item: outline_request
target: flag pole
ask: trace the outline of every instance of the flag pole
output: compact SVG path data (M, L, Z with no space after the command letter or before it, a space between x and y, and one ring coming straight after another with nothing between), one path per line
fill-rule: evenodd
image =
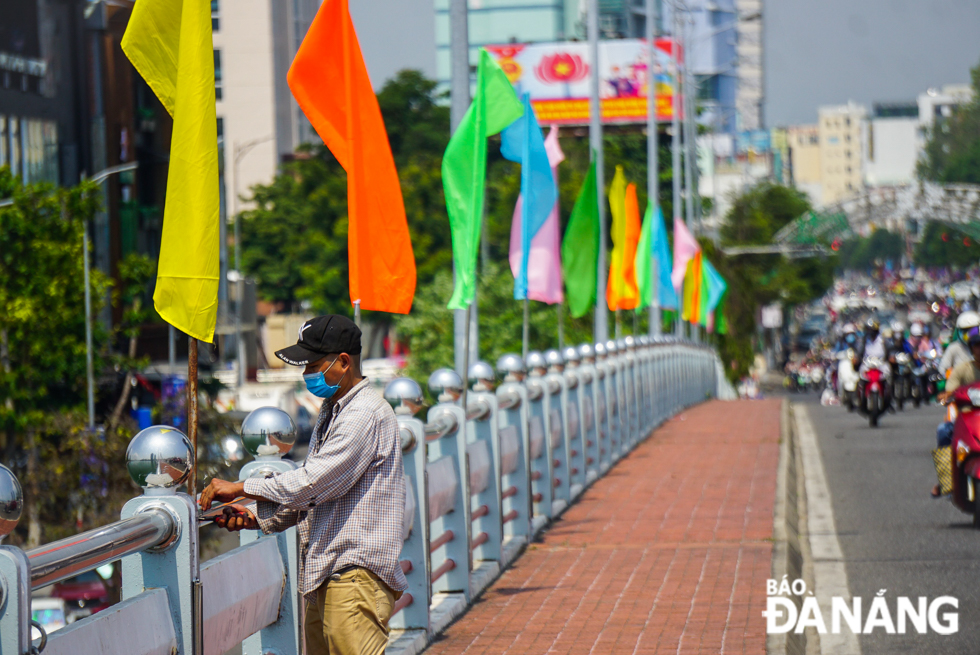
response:
M361 300L359 299L354 301L353 305L354 313L354 321L358 328L361 328L361 306L360 308Z
M648 69L647 114L648 189L648 202L656 209L659 205L659 139L656 106L656 75L657 55L656 40L658 32L657 25L656 0L646 0L646 16L645 33L649 48ZM653 293L652 301L649 307L649 335L660 335L661 329L659 286L659 275L660 267L656 257L650 256L649 263L652 269L650 277ZM656 218L655 210L651 218Z
M461 376L463 384L463 388L461 396L461 405L465 412L467 405L468 373L469 363L469 352L470 330L467 328L464 340L463 359L463 373ZM463 311L466 324L468 327L470 320L470 310L471 304Z
M188 373L187 396L188 437L194 456L194 465L191 469L187 484L188 493L192 498L196 498L197 477L198 427L198 340L193 337L188 337Z
M589 126L590 146L594 153L596 168L596 189L599 214L599 243L595 313L594 322L594 338L596 342L605 342L608 338L608 313L604 305L605 300L604 295L606 284L606 258L607 230L603 197L604 192L603 143L601 117L601 108L599 96L599 57L598 53L599 37L599 17L598 0L587 0L587 28L590 58L590 107L589 111L590 121Z
M523 315L522 338L522 357L526 360L529 350L529 301L526 296L523 301Z
M680 125L679 121L680 105L680 96L679 79L680 73L678 28L679 22L677 4L671 4L672 20L672 45L671 49L673 57L672 84L672 118L671 125L672 135L671 139L672 159L672 195L673 217L675 221L681 219L681 176ZM678 337L684 337L683 322L681 318L683 292L679 294L677 311L675 319L675 332Z
M618 307L615 311L615 337L617 340L622 338L622 328L621 311Z
M563 309L563 302L559 302L556 306L558 326L558 345L559 351L563 353L565 347L564 344Z
M470 83L467 0L449 0L450 42L451 81L450 92L450 111L451 133L454 133L464 117L470 103ZM471 330L468 310L454 310L454 362L457 372L465 382L467 378L469 342Z
M684 133L684 179L686 224L689 230L696 236L698 232L695 217L694 195L697 191L694 187L695 120L696 120L691 79L686 59L689 42L689 26L690 16L682 23L681 34L685 55L682 67L682 87L684 110L682 129ZM690 324L689 328L690 338L697 343L700 339L700 327L696 321Z

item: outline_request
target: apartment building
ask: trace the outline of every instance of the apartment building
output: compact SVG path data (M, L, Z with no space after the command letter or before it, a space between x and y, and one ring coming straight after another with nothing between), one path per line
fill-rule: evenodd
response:
M221 178L225 215L231 217L248 206L239 196L248 196L250 186L272 182L281 159L291 156L299 144L313 140L315 135L289 91L285 75L320 5L316 0L211 0L216 93L219 141L223 148Z
M864 124L868 113L864 106L850 102L845 105L819 107L818 116L818 131L821 149L820 157L821 181L821 204L831 204L854 194L863 187L862 145Z
M821 151L819 129L817 125L803 125L789 127L786 132L786 142L789 164L789 173L788 180L790 184L807 193L812 202L822 202Z

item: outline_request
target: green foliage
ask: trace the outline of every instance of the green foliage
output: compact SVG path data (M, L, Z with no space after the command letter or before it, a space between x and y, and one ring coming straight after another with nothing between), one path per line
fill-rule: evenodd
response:
M919 175L924 179L947 183L967 183L980 184L980 64L971 70L973 97L971 102L955 109L951 117L945 120L937 120L936 126L930 135L924 150L924 156L919 165Z
M446 307L452 292L452 276L447 270L436 275L432 283L419 290L411 314L397 318L396 326L399 334L407 338L411 353L406 375L424 383L432 371L442 367L453 367L453 315ZM513 278L508 266L491 262L478 278L478 304L480 332L480 358L494 365L498 357L506 353L521 353L522 347L523 303L513 300ZM557 307L530 300L529 307L529 349L544 350L557 347ZM564 333L566 344L576 344L592 340L592 313L579 319L573 319L565 315Z
M0 196L13 197L14 205L0 210L0 233L4 242L0 252L0 383L0 426L10 438L43 425L51 412L74 407L83 401L85 389L85 327L82 243L85 222L91 219L98 205L100 195L98 185L88 183L69 189L56 189L46 184L22 186L6 167L0 170ZM93 315L98 315L109 281L96 270L91 272ZM97 327L96 346L106 337Z
M980 258L980 245L970 237L945 224L937 222L929 222L926 227L922 238L916 247L914 255L915 262L920 266L933 267L942 267L953 266L962 268L974 265Z
M707 258L713 263L729 285L724 301L729 333L718 337L719 351L730 379L736 380L746 375L752 363L757 329L756 319L762 306L777 301L790 305L809 302L821 296L832 284L836 257L798 259L794 260L778 255L726 256L709 241L702 240L701 244ZM807 196L795 189L767 182L749 189L736 199L721 230L721 246L738 245L769 244L776 233L787 224L811 209Z
M886 261L899 262L905 253L905 241L902 235L883 229L877 229L868 237L858 237L850 239L842 243L838 255L840 266L847 270L864 270Z
M307 300L316 312L349 313L346 174L328 149L321 145L302 149L293 161L286 163L270 185L258 185L251 190L256 209L242 213L243 266L247 274L257 279L261 298L295 307ZM378 96L401 182L406 212L416 258L419 286L429 283L437 271L451 268L451 244L443 196L440 165L449 134L448 108L436 105L435 84L416 71L403 71L381 89Z

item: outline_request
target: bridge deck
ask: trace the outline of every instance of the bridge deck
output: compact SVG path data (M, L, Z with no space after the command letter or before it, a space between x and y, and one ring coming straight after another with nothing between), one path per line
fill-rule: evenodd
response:
M478 601L425 652L434 654L503 653L759 653L765 652L765 624L760 612L765 608L766 581L771 571L773 513L777 473L780 408L778 400L707 403L689 410L670 421L592 487Z

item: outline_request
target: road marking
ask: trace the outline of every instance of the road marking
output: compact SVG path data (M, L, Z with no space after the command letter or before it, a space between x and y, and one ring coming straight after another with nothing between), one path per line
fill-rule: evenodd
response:
M815 430L809 416L808 407L796 402L793 407L799 446L803 464L807 514L807 529L814 571L815 594L823 616L832 616L832 597L842 597L849 606L851 601L845 563L836 531L832 502ZM821 655L860 655L861 651L857 636L844 628L840 634L825 634L819 636Z

